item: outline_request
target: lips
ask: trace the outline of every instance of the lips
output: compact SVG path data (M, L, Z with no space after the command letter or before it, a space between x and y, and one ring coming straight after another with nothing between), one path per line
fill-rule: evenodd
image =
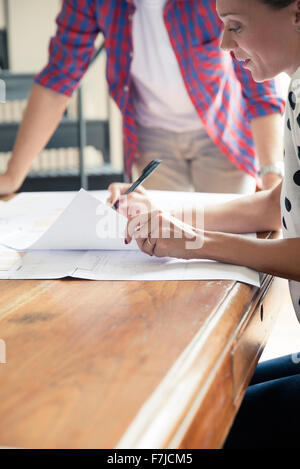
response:
M247 66L251 61L251 59L240 59L242 58L238 59L241 63L243 67Z
M246 64L250 62L250 59L245 59L236 57L236 59L244 64Z
M248 65L251 61L251 59L247 58L238 57L232 50L231 53L234 59L238 60L243 66L244 66Z

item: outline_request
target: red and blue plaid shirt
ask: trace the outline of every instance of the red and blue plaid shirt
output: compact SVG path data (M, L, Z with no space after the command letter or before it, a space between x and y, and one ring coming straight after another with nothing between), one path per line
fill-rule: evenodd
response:
M276 113L282 113L284 109L284 101L277 95L273 80L259 84L253 81L249 73L229 54L219 48L223 25L217 15L215 0L168 0L164 10L164 21L189 95L210 138L237 167L257 178L258 165L250 125L251 118ZM129 178L132 165L137 155L137 139L130 70L133 51L132 36L132 21L136 6L132 0L64 0L61 12L57 17L58 33L51 39L49 50L50 55L48 64L36 78L36 82L59 93L71 95L87 68L94 54L94 41L99 32L104 33L107 58L107 79L111 96L115 100L123 115L125 168Z

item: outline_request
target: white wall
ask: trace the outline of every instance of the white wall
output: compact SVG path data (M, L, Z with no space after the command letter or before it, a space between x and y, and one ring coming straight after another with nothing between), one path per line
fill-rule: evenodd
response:
M3 29L5 26L5 19L4 4L4 0L0 0L0 29Z
M12 72L35 72L41 68L46 62L48 45L50 36L54 34L55 30L55 18L59 10L60 0L8 0L8 13L9 21L8 36L9 56L10 68Z

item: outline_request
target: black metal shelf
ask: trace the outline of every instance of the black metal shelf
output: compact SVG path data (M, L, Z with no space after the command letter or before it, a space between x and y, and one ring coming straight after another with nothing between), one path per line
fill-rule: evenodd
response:
M78 93L78 119L72 119L65 114L58 127L44 149L73 148L79 148L79 169L57 169L49 171L40 170L29 174L19 191L78 190L81 186L90 189L105 189L113 181L120 182L124 180L123 172L115 170L110 164L110 151L109 124L108 120L91 119L87 120L83 119L82 104L82 90L79 86ZM34 74L13 74L8 71L0 71L0 78L6 82L6 101L22 100L27 99L34 82ZM14 144L20 122L0 122L0 152L10 152ZM84 150L85 146L92 146L102 153L104 163L100 168L90 169L85 167L84 156ZM94 55L92 62L96 61L104 48L103 43Z
M8 68L8 60L7 37L7 32L5 29L1 29L0 32L0 69L3 69Z
M85 120L86 130L86 145L94 146L97 150L101 151L105 162L109 162L109 125L108 121L100 120ZM64 117L57 129L49 141L45 148L60 148L77 147L79 146L78 135L78 122L77 120ZM0 133L1 137L0 148L0 152L8 152L12 149L20 123L18 122L0 122Z
M73 169L69 169L65 170L52 170L31 172L17 192L52 191L62 191L79 190L81 187L81 182L79 170ZM123 172L115 169L107 162L98 168L88 168L85 170L88 183L88 190L102 190L107 189L108 185L114 182L123 182Z

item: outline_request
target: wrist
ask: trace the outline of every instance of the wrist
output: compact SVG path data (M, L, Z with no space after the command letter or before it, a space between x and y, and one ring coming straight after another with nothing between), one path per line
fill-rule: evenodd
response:
M247 239L240 235L236 234L227 233L219 232L206 232L204 239L204 246L203 244L204 254L205 258L216 261L225 263L243 265L247 265L246 257L245 254L250 247L251 240Z
M227 234L221 232L211 231L205 231L203 235L204 235L204 240L202 249L200 249L199 253L199 257L217 261L225 261L226 253L225 244L225 239Z
M14 172L8 167L6 171L3 175L4 176L8 187L10 192L13 192L18 189L19 186L18 181L16 177Z

